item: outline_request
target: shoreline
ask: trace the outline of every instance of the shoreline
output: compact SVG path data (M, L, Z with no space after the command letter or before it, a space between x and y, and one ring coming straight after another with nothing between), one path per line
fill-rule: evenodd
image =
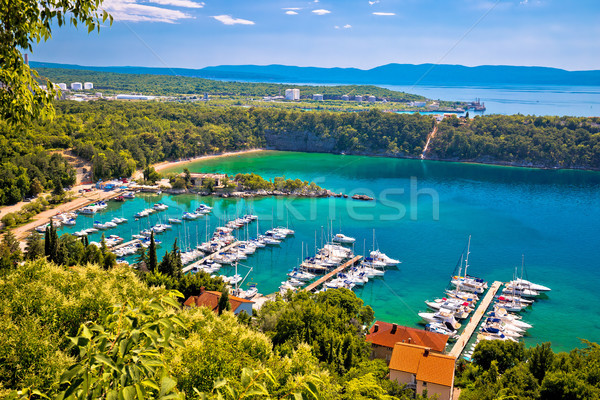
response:
M219 158L231 156L262 152L266 149L259 148L255 148L251 149L214 154L199 156L194 158L182 160L174 161L165 161L152 165L157 172L167 169L185 165L200 161Z
M534 170L559 171L577 171L600 172L600 168L578 168L556 167L551 167L540 165L524 165L518 162L498 161L484 161L470 160L448 159L432 157L421 158L418 156L402 156L383 154L369 154L357 152L345 152L343 155L384 158L389 158L413 160L458 163L473 165L480 165L518 168ZM325 154L342 155L336 152L315 152L299 150L282 150L271 148L258 148L211 155L201 156L192 159L169 162L170 161L164 161L154 165L156 172L199 161L249 153L273 151L304 153L316 153Z

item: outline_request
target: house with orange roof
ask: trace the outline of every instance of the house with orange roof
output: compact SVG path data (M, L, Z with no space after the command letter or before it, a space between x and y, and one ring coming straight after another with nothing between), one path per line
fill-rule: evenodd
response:
M395 344L399 342L413 344L430 348L432 352L440 353L444 352L449 336L433 332L398 325L381 321L376 321L374 325L370 328L369 332L366 336L366 341L371 343L371 359L376 358L383 359L390 362Z
M446 355L432 352L430 348L407 343L400 342L395 344L391 359L389 364L390 376L390 380L394 380L401 385L404 385L415 390L417 394L423 394L426 390L427 396L433 396L438 395L439 400L448 400L452 399L456 358Z
M206 291L203 286L199 295L197 296L190 296L184 303L184 307L198 307L202 306L211 309L213 312L218 313L218 303L222 293L218 291ZM254 302L252 301L229 295L230 310L236 315L244 311L249 315L252 316Z

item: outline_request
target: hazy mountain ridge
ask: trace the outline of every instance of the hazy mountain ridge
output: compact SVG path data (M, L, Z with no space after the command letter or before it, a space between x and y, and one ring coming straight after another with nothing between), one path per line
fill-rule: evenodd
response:
M420 85L443 85L447 86L476 85L567 85L600 86L600 70L580 71L570 71L547 67L503 66L488 65L473 67L443 64L439 65L431 64L389 64L366 70L354 68L335 68L303 67L279 65L225 65L209 67L200 69L116 66L103 67L39 62L31 62L32 67L63 68L141 74L176 75L217 79L271 82L309 83L330 83Z

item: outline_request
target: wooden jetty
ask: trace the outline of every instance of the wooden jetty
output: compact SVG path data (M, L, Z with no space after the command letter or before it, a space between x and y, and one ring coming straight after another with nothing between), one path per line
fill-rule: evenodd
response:
M491 286L475 311L470 320L449 354L452 357L458 358L469 341L494 298L502 283L499 281L495 281Z
M141 240L139 239L133 239L133 240L126 242L120 244L112 247L112 248L109 249L112 251L122 248L123 248L127 246L139 243L141 243Z
M222 252L224 252L238 245L240 241L234 241L234 242L207 256L183 268L182 271L185 274L189 272L195 268L201 265L206 261L211 259L217 255Z
M347 268L347 267L355 265L363 256L358 255L343 264L322 277L316 281L312 283L302 290L311 291L324 283L331 278L331 277Z

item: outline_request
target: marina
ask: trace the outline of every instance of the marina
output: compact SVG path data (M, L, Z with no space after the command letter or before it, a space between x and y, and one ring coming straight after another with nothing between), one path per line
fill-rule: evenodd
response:
M400 220L388 219L393 211L376 197L374 202L352 202L358 207L371 207L372 219L368 221L350 215L349 199L338 198L294 200L288 213L285 198L232 199L148 193L138 193L135 198L119 202L109 201L107 208L94 216L78 215L76 226L63 226L58 233L73 232L91 228L94 220L109 221L116 217L127 218L128 222L106 231L130 241L133 235L158 223L171 223L172 228L160 234L159 260L177 236L182 252L194 249L206 240L213 232L222 222L251 211L260 217L257 223L261 232L291 223L296 234L279 244L262 249L242 262L253 269L247 280L258 284L261 293L275 293L289 270L300 265L302 243L313 243L315 234L333 216L344 223L344 234L355 238L354 251L368 257L373 248L369 242L374 228L377 232L378 247L403 263L399 267L386 269L385 279L371 279L366 285L353 287L353 291L375 310L376 318L410 326L418 326L421 319L418 315L425 299L435 297L448 281L448 269L468 234L473 234L478 250L472 258L479 273L492 281L506 281L507 268L525 249L528 260L528 274L533 277L544 276L544 283L560 289L549 299L542 296L535 307L535 312L523 311L528 323L534 325L521 340L529 346L549 340L559 349L578 345L573 333L568 335L553 322L557 318L566 321L578 320L573 329L583 338L587 331L595 332L583 309L568 306L574 296L593 296L595 279L583 281L563 272L566 264L581 269L593 264L599 244L592 233L597 211L587 210L585 216L578 211L591 201L600 200L594 185L600 184L597 173L577 171L545 171L407 160L375 159L368 157L302 154L304 162L301 169L296 164L297 154L266 151L246 156L227 157L201 163L203 171L219 170L228 173L256 171L267 178L278 176L282 170L302 179L312 179L323 171L332 171L323 186L335 191L347 191L355 179L368 180L374 175L368 171L378 171L378 179L367 185L375 194L390 186L410 188L410 175L419 179L419 187L435 187L440 199L440 220L432 220L432 205L428 197L419 197L417 222L409 218L415 207L405 201L406 215ZM522 207L519 193L533 191L546 206L533 211ZM214 212L196 220L182 220L182 215L195 210L202 202L212 207ZM167 204L169 208L136 221L133 215L160 202ZM550 194L547 184L562 185L567 189L560 198ZM222 265L220 274L234 275L233 265ZM548 237L565 245L547 247ZM90 234L90 241L99 241L102 231ZM572 232L571 223L583 228L582 232ZM493 233L484 229L490 223L496 227ZM344 160L344 169L336 169L340 159ZM549 224L555 227L552 231L540 229ZM135 261L135 254L124 258L131 263ZM236 234L242 240L247 238L239 229ZM181 220L180 224L168 222L169 218ZM455 174L469 180L455 181ZM494 203L493 213L484 208ZM503 196L502 204L494 200L499 195ZM309 217L310 207L314 207L315 215ZM573 188L570 182L579 182Z

